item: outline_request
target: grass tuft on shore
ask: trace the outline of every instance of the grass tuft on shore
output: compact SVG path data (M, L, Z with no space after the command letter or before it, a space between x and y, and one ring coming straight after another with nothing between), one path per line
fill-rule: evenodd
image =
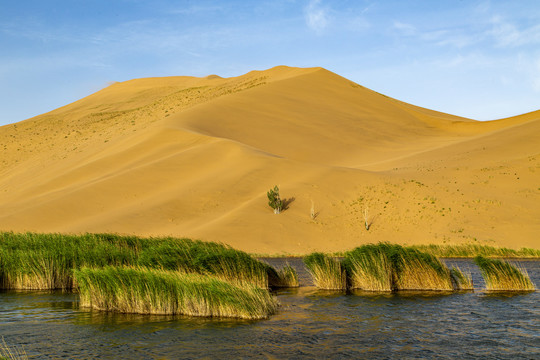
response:
M146 268L120 267L106 267L98 269L85 267L74 271L74 275L79 286L80 300L81 306L99 310L126 313L151 314L167 314L212 317L223 317L247 319L261 319L266 318L277 311L278 302L266 289L262 289L251 284L236 285L222 280L214 276Z
M536 289L525 270L519 268L504 261L493 259L489 259L478 255L474 260L477 266L479 267L486 284L486 290L491 291L533 291Z

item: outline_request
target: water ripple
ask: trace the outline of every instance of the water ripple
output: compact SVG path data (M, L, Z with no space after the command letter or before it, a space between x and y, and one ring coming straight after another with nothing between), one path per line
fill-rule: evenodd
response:
M257 359L338 358L347 359L436 358L441 359L470 358L525 359L540 358L540 292L513 295L505 294L494 294L482 291L483 282L475 280L476 292L451 294L441 293L364 294L359 293L351 294L322 292L311 286L308 274L302 271L299 278L306 287L279 291L277 295L282 305L278 314L267 320L257 321L202 319L182 317L130 315L85 311L78 308L77 294L31 292L0 292L0 334L8 344L23 346L31 358L78 359L178 359L253 358ZM536 284L540 284L540 261L528 261L522 263ZM468 260L455 260L462 269L470 269L474 280L480 276ZM302 263L294 259L288 261L298 269Z

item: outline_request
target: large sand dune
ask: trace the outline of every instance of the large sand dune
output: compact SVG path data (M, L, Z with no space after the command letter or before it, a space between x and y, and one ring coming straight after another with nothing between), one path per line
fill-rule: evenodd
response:
M278 67L264 71L254 71L236 78L204 77L149 78L117 83L72 104L19 123L0 127L0 230L54 232L113 232L142 235L175 235L223 242L250 252L299 254L319 250L345 250L365 242L388 241L403 243L454 243L473 242L513 247L538 247L540 230L540 111L490 122L479 122L413 106L371 91L322 68L305 69ZM289 199L288 209L276 216L267 204L266 191L278 183L282 197ZM372 226L367 232L363 224L363 210L368 207ZM314 221L309 217L312 201L318 214Z

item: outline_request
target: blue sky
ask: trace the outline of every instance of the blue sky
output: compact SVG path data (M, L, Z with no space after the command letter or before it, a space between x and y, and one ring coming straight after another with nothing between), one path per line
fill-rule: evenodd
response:
M1 1L0 11L0 125L19 121L55 109L99 90L111 82L143 77L182 75L205 76L212 73L227 77L281 65L305 67L321 66L374 90L407 102L437 110L481 120L495 119L540 109L540 2L536 0L504 1L461 1L457 0L417 1L331 1L323 0L221 1L112 0L29 1Z

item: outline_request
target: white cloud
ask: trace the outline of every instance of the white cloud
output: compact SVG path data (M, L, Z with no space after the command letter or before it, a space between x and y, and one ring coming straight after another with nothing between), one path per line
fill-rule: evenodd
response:
M397 21L396 20L393 24L393 28L397 30L403 35L410 36L414 35L418 32L417 31L416 27L410 24L404 23Z
M504 20L502 16L494 16L491 20L492 28L489 33L494 39L496 43L499 47L514 47L532 44L540 43L540 25L536 24L527 28L520 29L512 23Z
M311 0L308 5L305 9L305 15L306 23L308 27L318 33L322 33L329 23L329 19L328 10L320 6L321 0Z

